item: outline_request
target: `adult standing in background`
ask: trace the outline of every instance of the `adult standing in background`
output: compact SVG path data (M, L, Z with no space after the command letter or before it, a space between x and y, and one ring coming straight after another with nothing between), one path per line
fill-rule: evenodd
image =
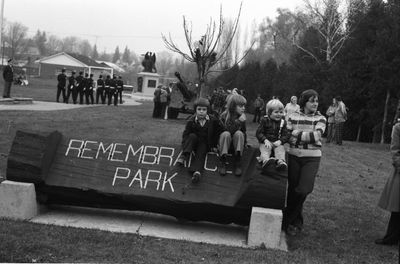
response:
M154 96L153 100L154 104L153 113L152 117L155 118L160 118L161 114L161 101L160 103L161 87L163 86L159 85L155 90L154 92Z
M79 94L79 104L83 104L83 98L85 86L85 80L83 76L83 72L81 70L78 77L76 77L76 88L77 94L76 92L76 97L74 100L74 93L73 95L74 105L77 100Z
M119 104L122 104L123 103L122 98L122 94L124 87L124 83L122 79L122 76L119 76L117 82L117 102L118 100L118 96L119 98Z
M105 104L105 85L102 74L101 76L100 74L97 81L96 98L96 104L100 103L99 102L99 98L101 99L101 103L104 104Z
M76 71L72 71L71 74L71 75L68 79L68 86L66 98L65 103L67 103L68 105L69 99L72 93L72 99L74 104L76 104L77 96L77 90L75 76Z
M288 120L289 116L293 113L298 112L300 109L300 107L297 103L297 98L296 96L292 96L289 103L287 103L284 109L286 122Z
M327 141L325 142L329 143L333 140L335 139L335 114L337 106L337 103L335 98L333 98L332 101L332 103L327 110L326 114L328 118L327 121Z
M379 201L378 206L386 210L391 212L391 214L386 233L384 237L375 241L376 244L385 245L394 245L400 243L400 123L399 121L393 126L391 144L390 148L392 155L392 160L393 168L390 176L387 181ZM396 112L400 113L400 107Z
M61 72L57 77L58 84L57 87L57 91L56 102L60 102L59 101L60 94L62 94L63 101L65 104L66 100L66 93L65 89L67 80L67 77L65 73L65 69L64 67L61 71Z
M264 110L265 103L263 99L262 99L260 94L257 94L257 98L255 100L253 105L254 107L254 114L253 123L255 122L259 123L260 121L260 119L263 114L262 113L263 108Z
M4 67L3 74L4 81L4 85L3 98L10 98L10 93L11 87L14 77L13 73L14 73L13 65L12 63L13 59L9 59L8 61L8 65Z
M342 145L342 141L344 130L344 123L347 119L347 112L346 107L342 100L340 96L336 96L336 100L337 106L334 117L335 117L335 138L336 144L341 145Z

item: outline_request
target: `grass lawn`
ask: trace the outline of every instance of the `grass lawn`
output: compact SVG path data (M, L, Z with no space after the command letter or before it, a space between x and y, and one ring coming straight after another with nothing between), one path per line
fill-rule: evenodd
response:
M99 231L34 224L29 222L0 219L0 262L119 262L142 263L398 263L399 254L398 247L387 247L374 245L373 241L384 234L389 214L376 206L381 191L390 171L390 161L389 146L350 142L344 142L343 146L323 145L323 156L314 191L308 198L305 204L305 231L297 237L288 239L290 252L261 249L253 250L203 244L139 236L132 234L121 234ZM87 138L110 138L129 139L139 137L148 142L166 142L178 144L185 123L184 116L175 121L155 120L151 119L152 103L145 103L139 106L98 106L80 109L55 111L0 111L0 176L5 177L7 157L16 130L21 129L44 131L58 130L65 135L83 135ZM36 100L55 101L56 82L37 79L31 79L31 85L27 87L12 87L11 96L32 97ZM249 143L255 144L255 124L248 122Z

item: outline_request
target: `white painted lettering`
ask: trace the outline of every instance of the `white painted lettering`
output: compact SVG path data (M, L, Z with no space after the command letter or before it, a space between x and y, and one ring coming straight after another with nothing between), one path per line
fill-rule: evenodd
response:
M217 166L216 166L213 168L209 168L208 165L208 159L209 155L214 155L218 156L218 154L213 152L208 152L206 156L204 165L204 169L208 171L213 171L214 173L217 169Z
M135 181L139 181L140 187L141 188L143 188L142 177L141 169L138 169L138 170L135 175L130 184L129 185L130 188L134 183Z
M134 157L135 155L136 157L136 155L140 150L140 154L137 162L140 163L144 147L143 145L139 146L141 147L139 148L135 151L132 145L130 144L128 147L127 153L126 155L125 162L127 162L129 158L129 154L132 153Z
M110 160L113 161L117 161L121 162L125 161L120 159L114 158L115 153L116 154L117 152L117 154L121 154L123 153L122 151L118 151L116 150L118 146L124 146L127 144L115 143L114 146Z
M99 153L101 149L102 153L106 153L109 152L107 159L108 160L109 160L112 154L112 152L114 144L112 143L106 148L105 148L103 143L101 142L100 141L96 156L96 159L98 159Z
M81 153L80 157L86 159L92 159L95 157L87 156L83 156L85 155L85 151L90 152L93 150L89 148L87 148L88 143L89 144L95 144L98 142L96 141L85 141L85 143Z
M158 151L159 151L159 148L155 146L145 146L143 156L142 162L140 163L147 164L153 165L156 164ZM148 149L155 149L155 153L148 153ZM147 157L151 157L152 161L145 161L146 156Z
M157 163L158 165L160 162L161 157L166 158L170 159L169 160L169 166L171 166L173 162L173 157L175 149L174 148L164 147L160 147ZM171 151L170 155L168 155L162 154L163 149L164 150L169 150Z
M65 156L68 156L70 150L77 150L78 152L76 156L77 157L79 157L81 153L81 148L83 147L84 143L84 141L80 140L71 139L69 143L69 145L65 154ZM74 142L80 143L79 147L74 147L72 146Z
M146 177L145 183L144 186L145 190L147 186L148 181L149 182L157 182L157 186L156 190L160 189L159 188L160 182L162 176L162 172L161 171L153 170L148 170ZM150 177L151 173L156 174L158 174L158 179L150 179Z
M131 170L129 168L125 168L117 167L114 175L112 186L114 186L115 182L117 178L120 179L128 179L130 175ZM125 176L121 175L123 173L119 174L120 171L125 172L126 175Z
M162 187L162 191L164 191L166 183L168 182L170 186L172 192L174 192L174 190L173 185L171 180L176 176L177 176L177 173L175 173L170 177L167 179L167 172L165 172L164 175L163 183Z

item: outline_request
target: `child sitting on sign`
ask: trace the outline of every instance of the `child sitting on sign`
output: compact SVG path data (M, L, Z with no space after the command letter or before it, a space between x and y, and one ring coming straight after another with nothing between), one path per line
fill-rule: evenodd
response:
M192 151L195 151L195 156L192 162L190 170L192 173L192 182L195 183L199 182L204 165L206 155L208 151L212 150L216 152L216 149L219 135L222 129L222 126L219 120L213 116L208 114L210 104L208 100L204 98L200 98L195 101L194 106L195 113L188 121L182 136L182 153L177 162L178 164L182 165L187 162Z
M284 107L280 100L276 99L272 99L267 103L266 108L266 115L262 118L259 126L256 132L256 136L260 144L260 150L261 154L259 160L262 164L264 166L271 160L275 162L276 168L283 170L287 168L287 165L285 161L285 150L283 144L287 143L289 139L290 135L287 130L286 123L284 116ZM272 151L275 158L271 158Z
M233 148L234 166L235 166L234 173L236 176L240 176L242 174L241 161L241 156L242 156L246 141L246 116L244 112L245 111L246 99L242 96L238 94L231 94L227 102L226 109L221 115L221 120L224 126L224 130L219 137L219 146L220 160L221 162L219 170L220 175L223 176L226 174L226 158L229 151Z

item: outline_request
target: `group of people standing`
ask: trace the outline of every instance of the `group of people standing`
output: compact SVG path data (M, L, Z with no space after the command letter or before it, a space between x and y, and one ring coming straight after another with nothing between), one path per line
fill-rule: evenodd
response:
M83 104L85 99L85 104L94 104L94 93L96 93L96 98L95 103L97 104L101 103L106 105L106 98L108 105L114 104L116 106L123 103L122 98L122 92L124 88L124 84L121 76L118 77L114 74L112 79L109 74L104 81L102 74L98 76L97 82L93 80L93 74L83 73L82 70L76 78L75 76L76 72L73 70L68 78L65 73L67 71L63 68L61 72L57 77L58 84L57 85L57 90L56 101L60 103L60 94L64 103L69 103L69 99L72 95L72 102L75 104Z
M326 114L328 118L327 137L327 143L334 142L339 145L342 145L343 134L344 130L344 124L347 119L347 109L340 96L338 96L332 99L332 103L327 110Z
M258 160L261 166L272 164L279 170L288 170L288 191L287 206L284 211L283 228L289 235L295 235L303 229L303 205L308 195L312 192L321 157L322 136L326 126L326 118L317 111L318 105L318 93L313 90L305 90L300 97L299 110L291 114L285 120L285 106L277 99L272 99L266 105L266 115L262 117L256 133L261 154ZM192 173L192 182L196 183L200 181L206 155L208 151L218 152L220 159L218 170L221 176L226 176L227 154L233 155L234 176L241 176L242 172L241 161L244 149L247 145L246 119L245 110L246 100L242 95L235 93L227 96L225 109L219 117L214 116L210 110L210 102L204 98L198 99L195 103L195 113L186 124L182 137L182 154L178 160L177 164L185 164L188 160L191 152L195 152L195 157L189 169ZM289 143L288 159L286 163L286 152L283 145Z

